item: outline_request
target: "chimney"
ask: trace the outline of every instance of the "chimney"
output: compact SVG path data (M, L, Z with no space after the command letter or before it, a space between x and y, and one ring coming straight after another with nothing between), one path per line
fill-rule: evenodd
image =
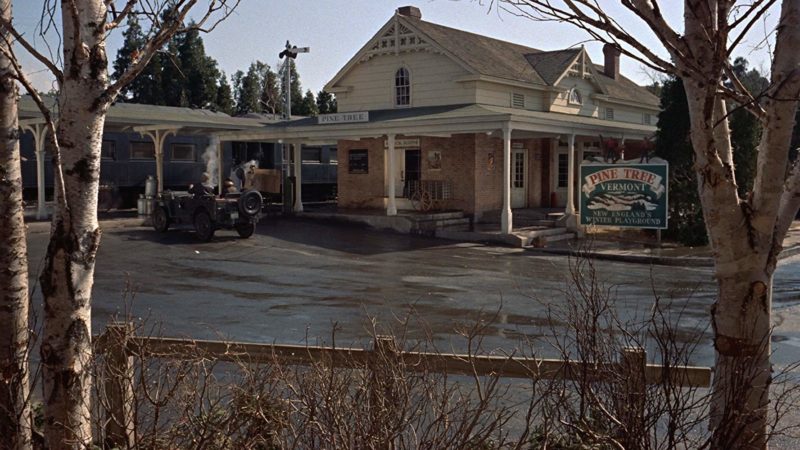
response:
M420 9L416 7L412 6L404 6L397 9L397 14L408 17L419 19L422 17Z
M620 56L621 52L616 46L609 44L604 44L603 51L605 57L604 64L604 71L605 75L613 79L619 78Z

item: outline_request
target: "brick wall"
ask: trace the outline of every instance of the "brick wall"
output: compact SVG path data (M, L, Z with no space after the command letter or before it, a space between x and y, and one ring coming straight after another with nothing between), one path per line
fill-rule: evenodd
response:
M384 194L385 190L384 179L384 145L382 139L371 138L354 141L339 140L337 145L339 162L338 167L338 205L343 208L384 208ZM349 150L364 149L368 150L368 174L349 174Z
M475 195L474 184L475 162L474 154L475 142L473 134L459 134L448 138L420 137L422 180L444 180L449 182L452 194L452 200L443 203L442 207L446 209L459 209L468 214L472 214L474 210ZM441 170L436 170L431 160L433 152L441 152Z
M452 199L441 204L441 208L462 210L467 214L472 214L478 222L482 217L497 220L496 214L502 207L503 185L503 139L488 136L483 133L454 135L450 138L420 137L421 175L422 180L444 180L450 183ZM385 137L353 141L339 141L338 190L339 206L343 208L385 208ZM548 206L549 200L549 157L549 139L513 140L523 143L528 152L528 207ZM349 150L367 149L369 157L369 172L365 174L349 174ZM441 169L436 169L433 159L435 152L441 152ZM398 136L397 139L415 139L415 136ZM398 157L402 159L402 149L397 149ZM398 186L397 197L403 193Z
M474 207L475 221L480 221L485 213L502 209L503 191L503 139L490 137L483 133L475 134L475 163L476 169L474 174L475 178L475 200ZM492 155L493 163L490 163L490 155Z

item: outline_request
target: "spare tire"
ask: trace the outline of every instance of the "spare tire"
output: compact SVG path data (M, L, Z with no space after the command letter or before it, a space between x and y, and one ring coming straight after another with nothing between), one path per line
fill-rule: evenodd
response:
M261 194L258 191L252 190L246 192L241 195L238 201L238 208L243 215L249 217L254 217L261 212L263 201Z

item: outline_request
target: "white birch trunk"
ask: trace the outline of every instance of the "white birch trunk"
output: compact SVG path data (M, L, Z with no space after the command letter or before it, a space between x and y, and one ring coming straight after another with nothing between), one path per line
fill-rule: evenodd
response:
M31 413L29 399L28 344L29 340L27 247L23 210L19 142L18 111L17 107L18 93L15 80L11 78L13 69L10 61L0 51L0 378L0 448L15 450L29 449L31 445ZM10 22L12 15L11 0L0 0L0 16ZM3 31L0 40L0 47L7 49L10 39L7 31Z
M83 449L91 444L90 405L91 380L89 365L91 357L91 298L96 252L101 238L97 220L97 200L102 136L105 114L110 101L101 97L107 86L107 59L103 39L105 31L101 27L107 8L102 0L77 0L62 3L64 61L63 80L59 97L59 113L58 136L63 186L56 177L56 193L63 192L64 200L57 202L41 285L45 303L44 330L41 347L45 409L45 440L48 449Z
M800 1L784 0L772 70L772 90L762 105L767 114L759 149L758 170L751 199L738 198L732 163L730 137L727 120L720 120L726 111L715 88L721 81L721 73L710 67L706 77L683 77L690 112L692 144L694 148L699 192L710 242L713 249L719 294L712 308L712 323L716 356L711 409L712 449L738 448L759 449L766 447L771 366L770 359L772 279L785 231L779 217L788 154L800 81L795 71L798 65L797 47L800 43ZM708 36L716 24L716 2L687 0L685 19L685 41L694 56L694 63L712 61L714 49Z

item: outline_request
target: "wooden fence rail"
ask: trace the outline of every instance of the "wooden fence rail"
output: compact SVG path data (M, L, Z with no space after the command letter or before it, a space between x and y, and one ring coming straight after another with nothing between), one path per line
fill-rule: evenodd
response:
M200 357L220 361L259 364L310 365L322 362L336 368L368 369L387 357L399 359L406 370L482 376L497 376L506 378L579 380L587 376L601 380L613 373L625 373L624 388L630 398L626 402L626 410L630 413L638 403L643 409L646 384L661 384L667 377L674 386L708 388L711 383L711 369L707 367L683 366L666 367L646 363L646 352L640 348L623 348L618 363L592 363L572 360L528 358L505 356L430 353L398 350L392 337L376 337L372 349L342 348L302 345L264 344L156 337L134 336L132 325L115 323L108 325L104 333L96 338L95 351L106 356L106 369L105 390L109 405L109 416L106 422L106 445L127 448L131 442L133 422L131 407L133 396L131 383L124 377L133 375L133 355L160 358L193 360Z

